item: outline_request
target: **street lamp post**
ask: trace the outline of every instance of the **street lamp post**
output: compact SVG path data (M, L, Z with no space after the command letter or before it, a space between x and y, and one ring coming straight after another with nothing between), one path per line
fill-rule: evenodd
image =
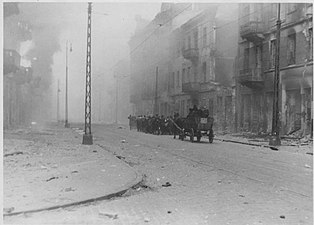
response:
M65 127L67 128L69 127L68 118L68 46L69 42L67 39L66 44L66 82L65 99ZM72 50L72 45L70 48L70 53Z

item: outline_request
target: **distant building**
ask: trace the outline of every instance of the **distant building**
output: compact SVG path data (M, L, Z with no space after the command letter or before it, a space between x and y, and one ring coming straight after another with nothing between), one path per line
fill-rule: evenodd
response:
M239 6L239 38L238 73L236 78L237 84L237 96L238 128L243 131L264 132L271 132L272 127L273 109L273 85L275 58L276 37L277 3L256 3L252 4L244 3ZM282 23L281 27L280 50L280 121L282 134L290 134L299 130L302 135L310 133L312 125L313 106L312 105L313 97L312 93L313 77L313 65L312 4L308 3L281 3L281 10L280 15Z

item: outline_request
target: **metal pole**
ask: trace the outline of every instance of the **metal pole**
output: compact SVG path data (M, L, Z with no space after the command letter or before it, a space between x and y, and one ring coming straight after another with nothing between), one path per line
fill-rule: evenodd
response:
M157 106L158 92L158 67L156 67L156 75L155 90L155 95L154 110L154 114L157 114Z
M67 128L69 127L68 120L68 40L66 43L66 82L65 99L65 127Z
M91 19L92 3L88 2L88 17L87 38L87 48L86 69L86 85L85 106L85 132L83 136L83 142L82 144L88 145L92 145L93 143L93 139L91 131Z
M60 91L59 84L59 80L58 78L57 89L57 122L59 122L59 95Z
M274 88L273 111L272 130L272 137L269 144L277 146L281 145L280 134L280 123L281 123L279 114L280 102L279 96L280 84L280 69L279 65L280 59L280 31L281 27L280 12L280 3L278 3L278 14L276 35L275 64Z

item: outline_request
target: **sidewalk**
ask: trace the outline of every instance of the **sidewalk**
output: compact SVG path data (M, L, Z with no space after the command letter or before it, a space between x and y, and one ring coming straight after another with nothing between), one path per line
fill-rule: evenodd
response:
M22 129L4 132L4 149L3 153L4 169L3 185L4 187L3 212L4 216L13 215L28 212L33 212L75 205L102 199L106 199L123 194L126 190L140 182L142 177L135 172L131 167L108 152L95 144L90 146L86 145L82 145L82 131L69 128L65 129L60 125L51 125L47 128L42 128Z
M255 146L272 148L272 150L283 151L313 155L313 141L307 138L299 139L294 139L282 138L281 141L281 146L270 146L267 137L259 137L256 135L252 135L244 133L237 133L233 134L229 133L216 133L214 139L216 140L235 143Z

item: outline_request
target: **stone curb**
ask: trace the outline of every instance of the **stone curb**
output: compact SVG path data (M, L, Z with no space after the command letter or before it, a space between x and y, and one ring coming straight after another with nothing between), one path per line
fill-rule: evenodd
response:
M278 148L274 146L266 145L252 143L237 141L227 139L215 138L215 140L218 140L224 142L230 142L239 144L243 144L252 146L256 146L260 147L269 148L272 150L278 151L279 150Z
M60 208L65 208L73 206L81 205L98 201L110 199L114 197L118 197L122 195L129 189L135 186L136 186L143 181L143 175L139 175L138 172L137 172L126 163L121 160L119 161L132 169L136 176L136 178L128 183L119 188L116 192L102 196L97 197L84 200L65 204L42 208L38 209L22 211L7 213L3 214L3 217L8 216L13 216L23 214L31 213L35 213L45 211L52 210Z

